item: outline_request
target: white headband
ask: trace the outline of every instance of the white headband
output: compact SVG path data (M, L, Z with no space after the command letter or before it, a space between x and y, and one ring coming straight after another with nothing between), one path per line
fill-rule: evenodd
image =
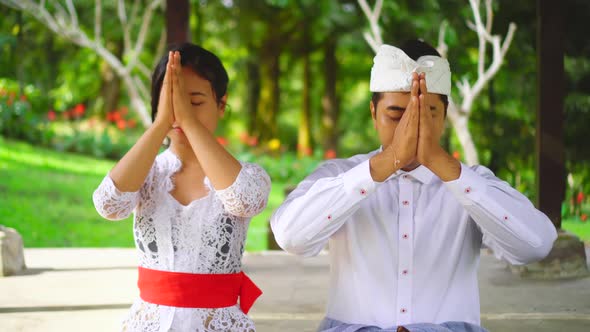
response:
M409 92L411 85L413 72L426 73L426 83L428 92L446 95L450 95L451 89L451 75L449 63L446 59L436 56L421 56L416 62L412 59L400 49L396 47L384 44L380 46L379 50L374 58L374 64L371 71L370 92Z

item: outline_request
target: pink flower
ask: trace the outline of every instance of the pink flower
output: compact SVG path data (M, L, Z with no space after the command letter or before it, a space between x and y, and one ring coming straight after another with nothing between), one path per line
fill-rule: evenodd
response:
M579 192L576 199L577 203L577 204L581 204L583 202L584 198L584 194L581 192Z
M49 121L54 121L56 118L56 112L54 110L50 110L47 114L47 117Z
M459 160L460 158L460 153L458 151L454 151L452 155L455 159Z

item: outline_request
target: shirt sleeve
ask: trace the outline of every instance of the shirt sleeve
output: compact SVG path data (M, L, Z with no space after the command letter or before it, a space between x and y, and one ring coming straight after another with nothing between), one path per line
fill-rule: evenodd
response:
M264 169L256 164L248 163L243 163L240 171L235 181L228 187L222 190L217 190L216 195L221 200L226 211L233 215L241 217L253 217L262 211L266 207L271 187L271 182L270 178Z
M109 174L108 173L93 194L93 203L98 213L103 217L110 220L121 220L127 218L137 206L139 201L139 191L133 192L122 192L118 190Z
M342 173L334 162L327 162L323 164L303 181L298 186L275 212L271 218L271 227L277 242L285 251L304 256L310 256L317 255L326 244L331 235L335 233L360 206L360 203L376 190L378 184L370 176L369 161L367 160Z
M447 187L468 212L470 216L483 233L483 243L494 252L495 256L516 265L525 264L543 259L549 252L557 236L555 228L547 216L535 208L531 202L522 194L513 188L507 183L499 179L487 168L479 166L472 169L462 164L460 177L455 181L446 182Z

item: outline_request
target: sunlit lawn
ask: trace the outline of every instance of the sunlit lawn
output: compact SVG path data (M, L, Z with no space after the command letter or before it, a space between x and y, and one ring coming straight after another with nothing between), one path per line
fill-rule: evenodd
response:
M26 247L133 247L131 218L123 221L113 222L102 219L95 211L91 198L92 193L108 170L114 165L113 161L98 159L33 147L28 144L6 140L0 137L0 224L15 228L23 236ZM259 251L267 248L267 238L268 220L273 210L279 206L283 199L284 184L274 182L268 206L264 212L252 220L247 239L246 249L250 251ZM577 219L565 219L562 224L563 228L578 235L586 242L590 242L590 222L585 223Z
M575 234L583 241L588 244L590 243L590 221L586 222L582 222L581 220L572 218L568 219L562 221L562 227L563 229Z
M133 247L132 218L123 221L113 222L101 218L94 209L91 197L92 193L114 162L39 148L23 143L6 140L0 137L0 224L14 228L23 236L25 247ZM264 250L267 245L267 227L270 214L282 201L283 185L273 182L273 188L268 207L263 213L252 220L247 242L247 250L253 251Z

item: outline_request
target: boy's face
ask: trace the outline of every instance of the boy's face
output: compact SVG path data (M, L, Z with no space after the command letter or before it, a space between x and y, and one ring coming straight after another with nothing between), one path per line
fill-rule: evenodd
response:
M378 133L380 141L384 149L388 147L392 142L394 134L410 100L410 92L381 92L381 98L376 106L371 101L370 107L374 125ZM438 141L444 132L445 109L444 104L438 94L430 93L426 93L426 100L430 112L433 118L433 127L434 135Z

